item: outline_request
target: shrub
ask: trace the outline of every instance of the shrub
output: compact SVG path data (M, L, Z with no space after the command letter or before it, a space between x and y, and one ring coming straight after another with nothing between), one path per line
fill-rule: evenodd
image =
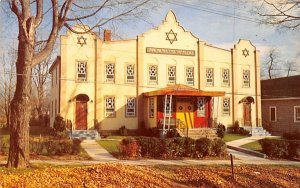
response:
M239 125L239 121L235 121L234 124L233 129L233 133L239 134L240 126Z
M239 130L239 134L242 135L249 135L250 133L250 132L242 127L240 127Z
M300 150L300 141L283 140L275 139L263 139L258 142L261 144L263 153L271 157L280 158L299 158Z
M222 124L218 124L217 129L217 136L220 138L224 138L225 134L225 126Z
M294 158L300 159L300 141L289 141L288 154L289 158L293 159Z
M57 134L57 132L62 132L66 130L66 123L63 118L64 117L62 117L59 115L58 114L55 118L53 126L54 130Z
M168 129L167 136L166 134L167 138L172 138L177 137L177 133L178 134L176 130L177 129L170 129L169 131Z
M290 140L300 140L300 132L295 132L293 133L283 133L282 137L285 139Z
M201 157L200 158L210 155L211 155L212 143L212 141L210 139L206 138L201 138L197 140L196 139L195 148L197 157Z
M71 140L67 139L61 140L55 140L35 139L30 139L30 151L35 153L39 155L46 155L50 156L57 155L61 155L70 154L68 155L75 154L79 154L81 146L80 148L80 146L81 140L77 139Z
M138 143L135 139L131 138L126 138L122 140L119 146L120 153L121 153L123 157L130 158L135 158L140 156L140 148Z
M184 142L184 146L185 150L184 151L184 156L187 157L194 157L195 153L195 147L196 141L194 139L188 138L185 137Z
M124 125L119 128L119 132L121 136L127 136L128 134L128 130Z
M223 156L227 153L226 150L227 146L226 148L226 143L221 139L215 139L212 143L212 153L213 153L217 156Z
M141 151L141 156L146 157L153 157L155 158L160 157L161 143L161 142L159 138L151 137L139 137L137 138L136 138L139 144Z

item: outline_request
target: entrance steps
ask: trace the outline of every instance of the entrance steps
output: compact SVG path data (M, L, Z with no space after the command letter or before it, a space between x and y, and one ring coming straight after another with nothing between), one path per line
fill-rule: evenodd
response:
M201 128L185 129L180 129L178 128L176 129L178 133L181 137L188 137L193 139L206 138L212 139L217 138L216 129L210 128Z
M262 127L243 127L244 129L249 131L252 136L271 136L271 134Z
M97 130L73 130L71 131L73 132L69 131L69 136L72 138L76 138L84 140L97 140L101 139L100 135Z

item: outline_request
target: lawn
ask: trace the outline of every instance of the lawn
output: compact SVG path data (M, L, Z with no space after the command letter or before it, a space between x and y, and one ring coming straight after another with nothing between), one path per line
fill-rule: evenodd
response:
M118 187L122 188L129 187L162 187L166 188L173 187L243 187L247 188L266 187L299 187L300 171L299 166L281 166L259 165L242 165L234 167L235 176L234 180L231 175L231 167L226 165L216 166L172 166L168 165L148 166L135 166L119 164L113 164L103 164L81 167L56 167L50 166L24 170L0 168L0 187L72 187L76 184L76 187Z
M36 147L39 147L35 144L30 144L30 147L34 147L31 149L30 158L32 160L91 160L91 158L81 146L78 154L74 154L52 155L45 154L39 155L32 151L36 151ZM1 129L0 132L0 160L7 160L8 153L9 149L9 133L6 129ZM41 140L41 141L45 140L54 139L53 138L49 136L49 128L41 127L30 127L30 139L33 140Z
M252 142L245 144L239 147L241 147L247 149L254 150L255 151L262 152L262 148L260 144L259 145L259 141L255 141L253 142Z
M98 140L97 143L110 153L112 155L115 157L118 157L119 155L119 150L118 145L119 145L121 141L119 140Z
M249 137L245 135L243 135L230 133L226 133L223 139L225 142L228 142L244 138Z

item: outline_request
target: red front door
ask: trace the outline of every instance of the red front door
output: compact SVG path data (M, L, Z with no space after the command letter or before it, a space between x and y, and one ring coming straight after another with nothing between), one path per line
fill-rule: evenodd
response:
M244 126L250 126L252 125L251 120L251 103L243 103L244 113L243 117L244 119Z
M76 130L87 130L87 102L85 101L76 101Z

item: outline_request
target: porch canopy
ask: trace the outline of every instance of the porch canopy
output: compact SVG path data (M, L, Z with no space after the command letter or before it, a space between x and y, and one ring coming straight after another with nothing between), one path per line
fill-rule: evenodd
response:
M225 94L225 92L215 91L203 91L196 89L192 87L181 84L178 84L174 85L163 88L162 89L143 93L144 97L161 96L167 95L180 96L207 96L207 97L211 96L215 97L216 96L224 96Z

